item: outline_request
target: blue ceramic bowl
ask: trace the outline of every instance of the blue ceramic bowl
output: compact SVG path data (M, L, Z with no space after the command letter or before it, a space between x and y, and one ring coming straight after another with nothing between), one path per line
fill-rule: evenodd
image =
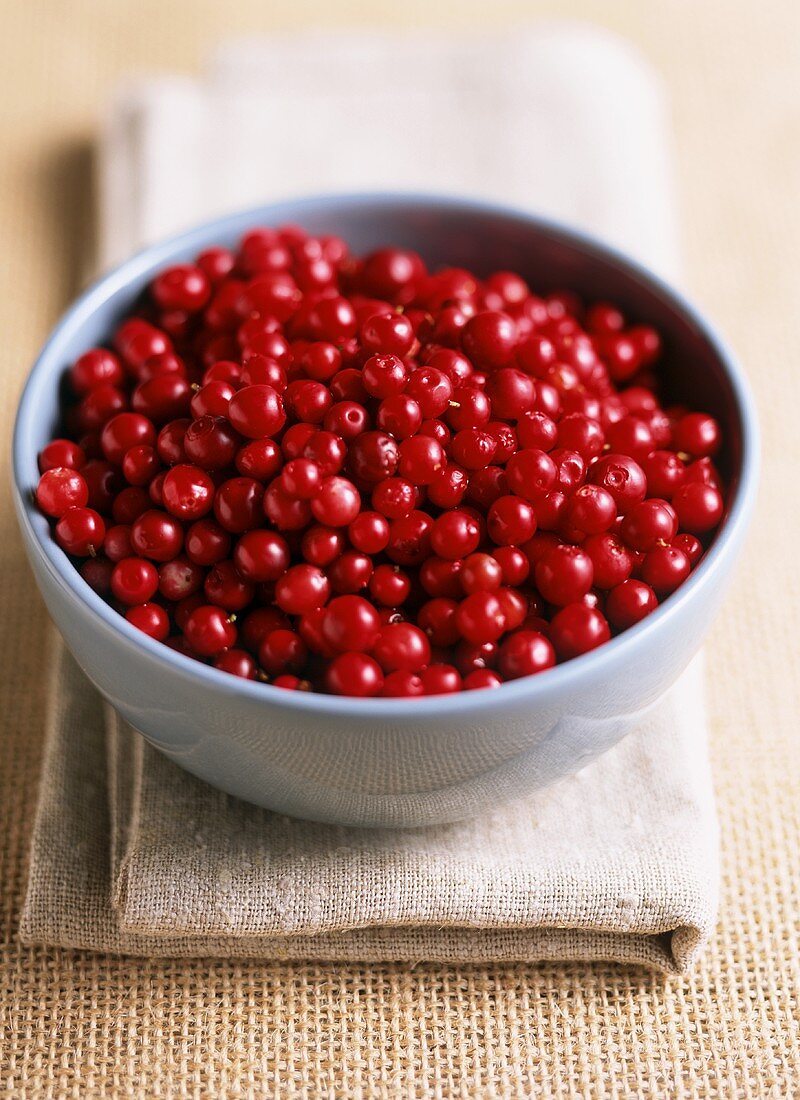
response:
M14 439L15 501L23 537L38 586L65 641L88 677L126 720L169 757L208 782L246 800L292 815L334 823L370 826L412 826L456 820L569 775L618 741L672 684L700 646L721 601L750 516L756 489L757 447L753 400L738 364L696 309L644 268L585 236L525 213L476 202L425 196L384 195L328 197L278 203L219 219L143 251L100 280L73 305L52 333L31 373L20 404ZM142 635L93 592L54 541L46 520L32 504L31 491L38 479L37 454L59 423L59 383L66 367L87 347L102 343L161 266L189 259L211 243L231 244L252 225L299 222L313 233L338 233L359 253L390 243L418 250L431 265L464 265L481 273L512 268L538 289L569 287L588 297L618 301L632 317L655 324L666 337L665 375L672 398L715 413L724 427L725 448L721 461L732 486L727 516L711 550L685 585L644 621L597 650L537 676L509 683L496 690L414 700L354 699L290 692L235 678L187 658Z

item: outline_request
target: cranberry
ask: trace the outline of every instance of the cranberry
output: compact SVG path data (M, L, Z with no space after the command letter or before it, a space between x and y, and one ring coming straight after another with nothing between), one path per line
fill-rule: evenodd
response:
M626 629L634 625L658 607L658 601L652 588L647 584L635 579L627 579L610 590L606 602L606 612L611 623L619 629Z
M264 494L261 484L254 479L246 477L236 477L223 482L217 490L213 503L214 514L220 525L231 533L241 534L258 526L262 519Z
M576 602L590 590L593 580L593 569L592 560L585 551L576 546L564 544L549 549L535 565L536 585L543 597L549 602L558 606L562 606Z
M432 526L430 540L433 551L441 557L450 560L462 559L475 551L480 541L480 529L476 520L467 512L454 510L439 517Z
M691 570L690 558L676 546L656 545L646 553L641 569L642 580L649 585L660 598L671 593L687 579Z
M635 504L644 499L647 487L646 478L641 466L629 456L621 454L609 454L599 459L590 469L588 475L591 483L601 486L609 492L616 502L618 513L623 514Z
M456 622L464 639L475 644L480 644L497 641L507 627L501 602L495 593L484 591L478 591L467 596L459 605L456 615Z
M209 415L198 418L187 427L183 442L186 458L208 471L222 469L232 463L239 441L238 436L234 433L227 418Z
M237 633L235 625L224 609L211 605L201 605L189 615L184 628L184 633L188 643L197 654L208 657L217 656L225 650L230 648L235 644Z
M78 506L73 506L66 509L58 520L55 530L56 539L58 543L67 553L77 557L93 556L102 543L105 535L105 524L101 516L94 509Z
M220 670L244 679L255 679L256 673L256 666L254 660L246 651L239 649L229 649L214 659L214 667Z
M373 654L385 672L400 670L418 672L430 662L431 653L428 639L424 632L412 624L400 622L383 627L373 647Z
M498 545L519 545L531 538L536 528L536 518L532 505L519 497L509 495L500 497L492 503L487 516L487 527L490 538Z
M348 526L348 536L353 546L358 550L368 554L378 554L388 546L390 529L388 521L384 515L376 511L361 511Z
M157 569L152 563L141 558L131 557L120 560L114 567L111 577L111 587L113 594L121 603L131 606L143 604L149 601L157 592L159 579Z
M214 483L206 472L198 467L184 464L173 466L166 474L162 488L162 500L165 508L173 515L182 520L194 520L200 518L212 509L214 494Z
M39 481L36 492L36 498L39 508L48 515L57 518L62 516L71 507L82 507L89 502L89 490L85 480L77 471L64 467L55 467L44 472Z
M673 427L673 441L677 449L696 457L706 457L714 455L719 448L721 441L721 435L719 426L716 420L712 417L702 413L689 413L679 419Z
M513 355L517 340L516 327L512 318L501 311L488 310L477 314L465 324L462 335L462 346L468 357L481 368L490 369L501 367L510 361Z
M293 565L277 581L275 591L275 601L282 610L290 614L299 615L323 606L327 599L330 588L328 579L320 568L307 564Z
M366 654L357 652L346 652L334 658L329 664L325 674L325 682L328 690L335 694L361 697L377 695L382 690L384 678L380 665L371 657Z
M285 539L279 533L260 529L248 531L242 534L233 552L233 561L241 577L248 582L259 583L277 581L289 567L291 558L289 547Z
M328 605L322 620L322 635L332 649L338 652L372 650L380 634L380 620L374 607L364 598L354 595L336 596Z
M308 654L307 646L298 634L288 629L278 628L267 633L258 647L259 663L267 673L274 676L287 673L298 673L303 670Z
M72 366L69 373L69 379L75 393L82 396L100 385L120 386L124 383L125 373L117 355L104 348L93 348L81 355Z
M695 535L708 532L719 524L723 513L723 501L720 492L712 486L697 482L690 482L680 487L673 496L672 504L677 515L681 529Z
M550 626L550 639L560 659L564 660L581 655L609 640L610 632L606 619L598 610L583 603L570 603L559 611L552 620Z
M462 679L460 673L454 666L442 663L434 663L423 669L420 674L424 694L430 696L455 693L460 691L462 687Z
M403 670L399 670L389 673L385 678L383 687L381 691L381 696L391 698L414 697L425 694L424 684L420 676L414 673Z
M542 633L528 630L520 630L510 635L500 646L498 665L504 679L510 680L538 673L554 665L557 660L552 644Z

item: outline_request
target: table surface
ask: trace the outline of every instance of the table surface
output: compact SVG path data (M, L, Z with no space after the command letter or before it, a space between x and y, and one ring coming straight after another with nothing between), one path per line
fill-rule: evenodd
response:
M7 1096L246 1096L251 1094L373 1096L787 1096L800 1092L800 744L795 725L800 703L796 614L800 604L796 548L800 528L793 466L798 463L800 244L800 6L791 0L756 6L744 0L672 0L656 5L627 0L553 2L361 3L189 0L6 0L0 95L2 147L0 342L3 431L10 433L15 398L36 348L73 292L91 237L91 139L106 97L124 74L151 70L192 72L223 35L327 25L437 26L476 30L537 15L595 18L638 43L664 75L672 96L688 288L725 329L754 382L764 428L764 471L759 511L736 585L708 645L713 762L722 828L723 872L720 924L705 958L689 977L672 980L610 965L376 966L127 960L20 946L14 939L41 754L46 617L28 572L10 509L7 473L0 477L0 608L0 677L4 738L0 764L0 1092Z

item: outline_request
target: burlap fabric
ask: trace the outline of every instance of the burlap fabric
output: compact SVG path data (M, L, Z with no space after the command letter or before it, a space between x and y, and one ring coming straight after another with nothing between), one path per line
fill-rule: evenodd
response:
M792 365L797 341L800 153L796 61L800 11L786 0L759 7L741 2L649 5L617 0L603 6L602 21L636 39L667 75L674 104L687 269L696 294L721 321L752 375L767 424L761 505L734 599L728 602L708 646L712 758L722 827L721 919L702 962L686 977L672 979L612 965L317 964L136 959L21 946L16 936L45 726L46 617L34 593L13 525L3 476L0 665L4 750L0 758L0 899L3 935L0 999L0 1088L7 1097L292 1095L782 1097L800 1092L800 926L800 747L796 733L800 698L795 615L800 589L795 562L798 526L792 498L798 455L798 376ZM4 137L2 216L2 421L7 436L17 387L43 334L71 292L79 253L92 235L84 142L93 128L98 105L129 67L192 68L222 34L325 21L480 25L531 15L531 3L459 4L457 13L414 0L365 12L357 0L346 0L333 12L322 5L265 6L262 0L119 4L53 2L6 5L1 129ZM598 18L597 6L571 1L558 11Z

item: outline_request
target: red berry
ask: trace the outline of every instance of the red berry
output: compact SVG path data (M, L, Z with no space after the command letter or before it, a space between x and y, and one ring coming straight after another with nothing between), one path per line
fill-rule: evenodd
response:
M364 598L354 595L344 595L336 597L327 605L321 627L323 637L330 647L338 652L372 650L380 632L380 620L374 607Z
M161 494L164 507L173 515L182 520L195 520L200 518L211 510L215 491L213 481L205 471L198 467L185 464L178 464L170 469L165 475Z
M125 615L127 621L155 640L163 642L167 639L170 630L169 617L164 608L157 604L151 603L145 603L130 608Z
M75 470L65 467L55 467L44 472L39 481L36 492L36 498L39 508L46 514L53 517L61 517L69 509L74 507L81 508L89 502L89 490L83 476Z
M519 630L507 638L500 647L499 656L499 669L504 679L510 680L534 674L553 666L557 660L551 642L541 633L528 630Z
M117 600L126 605L133 606L146 603L154 596L158 589L158 572L152 563L141 558L131 557L119 561L114 567L111 578L111 589Z
M611 623L619 629L626 629L634 625L658 607L658 601L652 588L647 584L635 579L627 579L610 590L606 602L606 612Z
M306 564L291 566L277 581L275 591L275 601L280 608L290 614L301 615L326 604L330 588L328 578L318 567Z
M607 621L598 610L583 603L570 603L559 611L552 620L550 626L550 639L561 661L578 656L591 650L609 640L610 633Z
M56 539L61 548L71 555L78 557L92 556L102 545L105 533L105 523L97 512L90 508L75 506L67 509L60 517L55 529Z
M363 653L348 652L335 657L328 666L325 675L325 682L329 691L335 694L359 697L379 695L383 687L384 677L379 664L371 657Z
M717 526L722 518L724 505L720 492L712 486L697 482L690 482L680 487L673 496L672 504L677 515L681 530L694 534L704 534Z
M209 657L218 655L235 644L237 633L236 628L225 609L210 605L201 605L189 615L184 628L184 634L191 648L199 655Z
M586 552L578 547L563 543L548 550L535 566L536 585L545 600L559 606L571 604L581 599L591 588L593 580L593 569L592 560Z

